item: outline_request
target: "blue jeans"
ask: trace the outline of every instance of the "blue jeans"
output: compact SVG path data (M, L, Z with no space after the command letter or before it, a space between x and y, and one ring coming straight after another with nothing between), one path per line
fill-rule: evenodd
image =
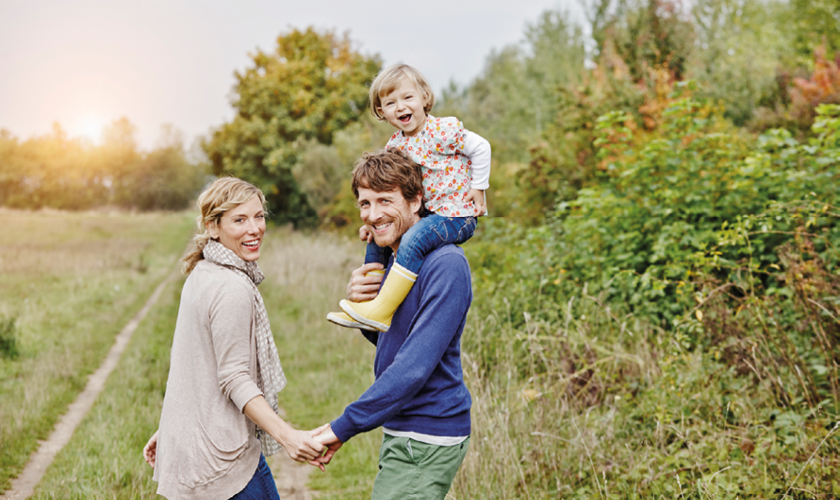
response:
M258 466L252 478L243 490L233 496L230 500L280 500L275 481L262 453Z
M445 217L431 213L410 228L401 238L396 262L406 269L416 274L419 273L426 256L434 250L446 244L458 244L466 242L473 236L476 226L476 217ZM365 264L377 262L387 266L391 251L389 247L380 247L373 241L367 244Z

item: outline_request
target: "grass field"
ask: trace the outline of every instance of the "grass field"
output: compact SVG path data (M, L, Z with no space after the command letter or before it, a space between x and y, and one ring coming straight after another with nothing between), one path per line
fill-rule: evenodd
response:
M5 330L7 337L14 339L14 348L7 347L0 363L0 492L10 487L10 478L20 472L40 439L48 436L58 418L84 387L88 376L97 368L124 324L134 315L156 285L172 270L187 241L190 219L186 214L156 214L29 212L0 210L6 225L0 237L0 321L14 328Z

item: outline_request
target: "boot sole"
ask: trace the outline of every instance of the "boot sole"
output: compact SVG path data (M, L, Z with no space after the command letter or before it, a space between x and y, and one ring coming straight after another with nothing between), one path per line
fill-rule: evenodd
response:
M353 310L351 306L350 307L351 302L346 300L341 300L339 304L342 310L358 322L364 325L368 328L371 328L379 331L385 333L389 330L390 325L386 325L362 316Z
M329 321L340 326L348 328L368 330L369 331L376 331L373 327L354 321L349 321L345 319L341 318L337 315L333 313L329 313L326 318Z

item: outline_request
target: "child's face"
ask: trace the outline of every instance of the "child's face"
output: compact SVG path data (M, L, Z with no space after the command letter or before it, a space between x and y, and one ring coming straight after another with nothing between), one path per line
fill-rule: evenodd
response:
M380 112L391 125L400 130L407 136L413 136L422 130L427 116L424 109L426 102L425 96L408 78L404 78L397 89L387 94L380 96L381 103Z

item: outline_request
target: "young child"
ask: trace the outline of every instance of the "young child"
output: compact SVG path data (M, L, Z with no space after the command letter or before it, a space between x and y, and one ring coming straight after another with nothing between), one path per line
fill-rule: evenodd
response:
M427 254L444 244L465 242L473 235L477 217L486 213L485 191L489 186L491 152L490 145L485 139L465 129L457 117L437 118L428 114L434 103L434 95L425 78L413 67L402 64L387 68L377 76L370 88L370 111L380 120L385 120L397 129L386 145L386 149L398 148L423 168L424 203L429 213L402 236L396 259L375 300L359 303L343 300L339 304L346 313L329 313L328 320L343 326L388 331L394 313L412 288ZM368 243L365 263L377 262L387 265L390 249L377 246L364 225L360 230L360 237Z

